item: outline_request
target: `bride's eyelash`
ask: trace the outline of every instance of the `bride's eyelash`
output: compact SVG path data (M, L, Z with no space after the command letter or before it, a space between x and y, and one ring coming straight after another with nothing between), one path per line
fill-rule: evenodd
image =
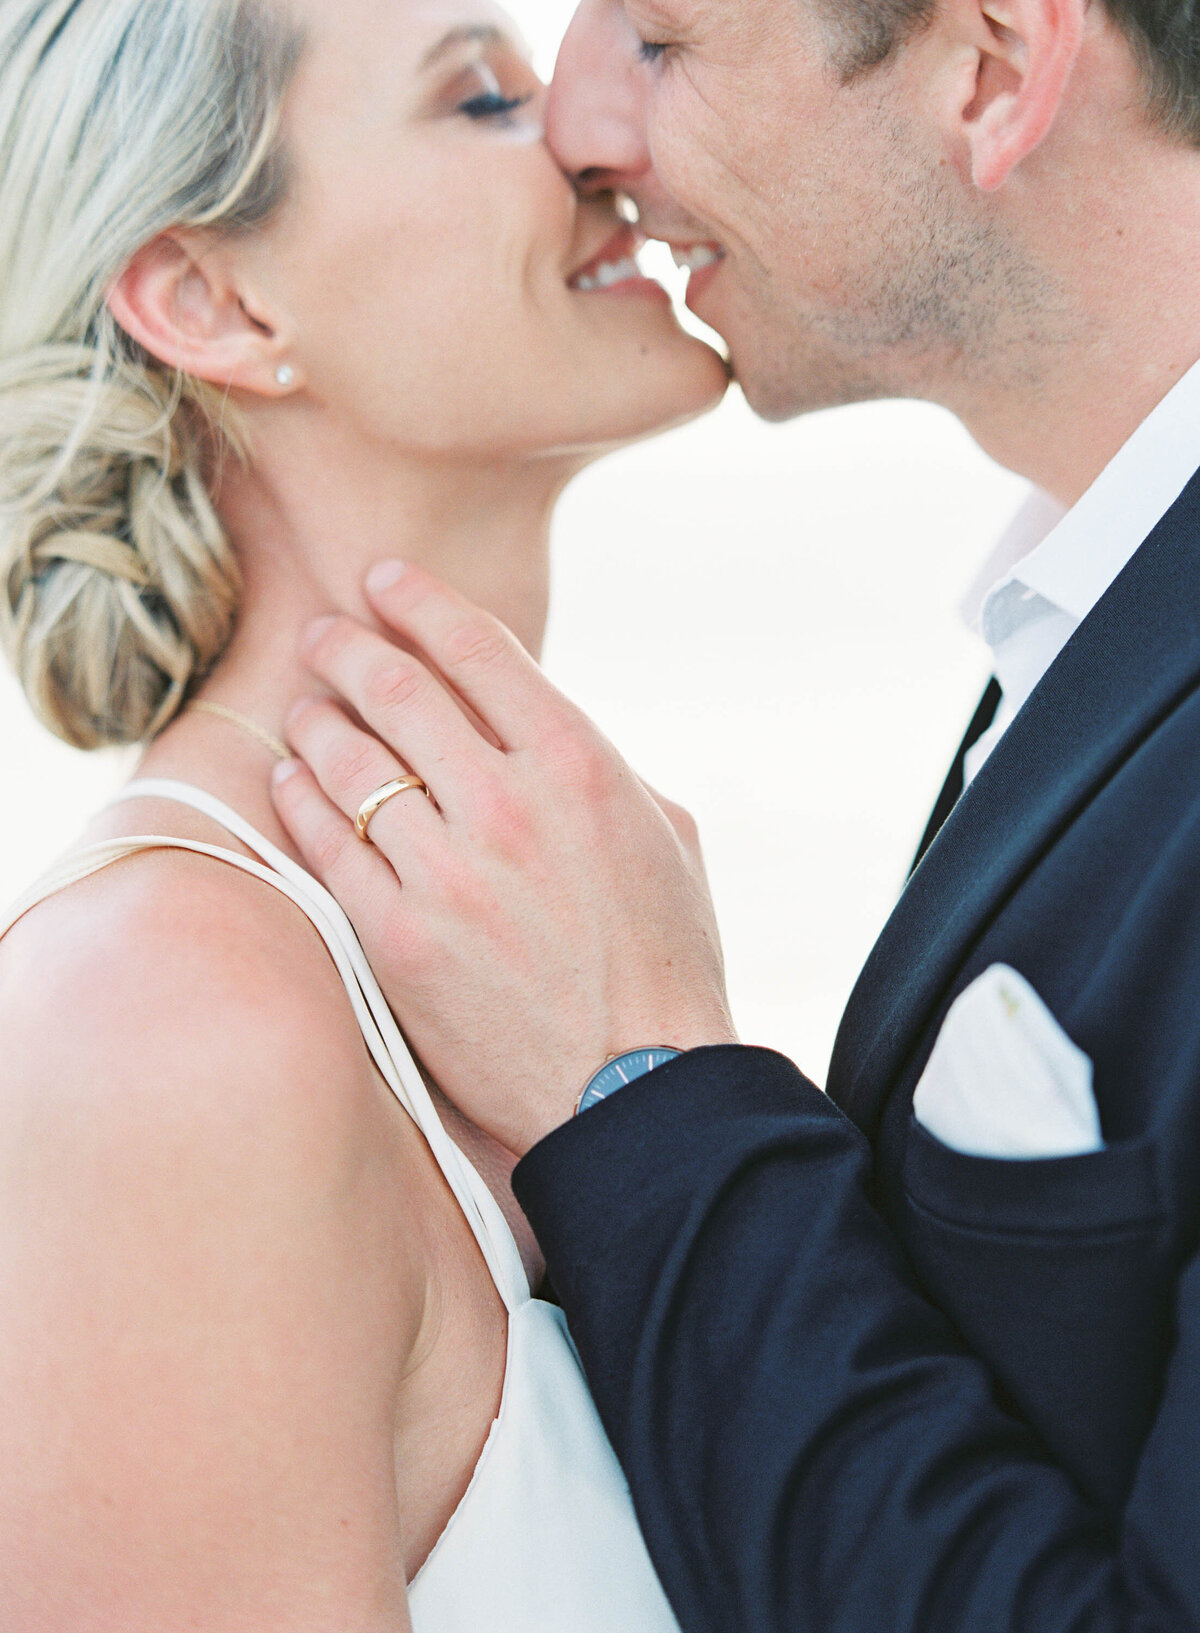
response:
M652 64L660 61L668 48L666 43L642 40L639 46L639 58L643 63Z
M533 101L532 93L517 97L505 97L498 93L489 91L477 95L459 104L459 111L470 118L479 120L507 116Z

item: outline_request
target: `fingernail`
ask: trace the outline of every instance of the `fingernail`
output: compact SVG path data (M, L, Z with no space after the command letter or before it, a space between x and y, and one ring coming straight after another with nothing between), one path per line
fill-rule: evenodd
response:
M304 645L306 650L311 650L319 641L324 634L336 621L335 616L331 615L326 615L318 618L308 625L304 638Z
M405 562L393 559L376 564L368 573L365 580L367 591L373 594L380 594L395 585L409 569Z
M301 768L301 763L295 759L291 759L277 763L272 772L272 782L277 787L281 786L298 773Z

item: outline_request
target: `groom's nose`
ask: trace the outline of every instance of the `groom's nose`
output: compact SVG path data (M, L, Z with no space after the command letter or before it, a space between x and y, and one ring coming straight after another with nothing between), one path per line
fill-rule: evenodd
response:
M645 122L645 72L638 55L639 40L626 15L623 0L582 0L563 42L549 95L546 122L547 139L560 165L585 192L637 190L637 183L651 169Z

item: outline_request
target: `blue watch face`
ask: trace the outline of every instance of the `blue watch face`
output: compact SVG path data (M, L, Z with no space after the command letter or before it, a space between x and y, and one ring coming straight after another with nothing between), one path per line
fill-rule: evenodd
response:
M630 1051L607 1063L592 1079L582 1097L578 1108L581 1112L598 1103L616 1091L678 1056L681 1051L664 1046L657 1046Z

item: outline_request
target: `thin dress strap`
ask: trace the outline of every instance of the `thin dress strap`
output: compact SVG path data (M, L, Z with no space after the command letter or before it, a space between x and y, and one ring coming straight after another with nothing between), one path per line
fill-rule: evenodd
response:
M155 849L179 849L220 860L280 891L304 913L322 939L342 979L372 1059L390 1089L420 1129L466 1217L507 1309L511 1312L529 1298L529 1286L513 1235L494 1197L474 1167L448 1136L347 916L329 892L234 811L206 792L181 782L146 779L128 784L111 803L116 804L143 797L164 799L187 805L226 828L260 859L256 861L221 847L171 836L141 835L102 842L68 857L37 881L0 921L0 939L38 903L126 857Z

